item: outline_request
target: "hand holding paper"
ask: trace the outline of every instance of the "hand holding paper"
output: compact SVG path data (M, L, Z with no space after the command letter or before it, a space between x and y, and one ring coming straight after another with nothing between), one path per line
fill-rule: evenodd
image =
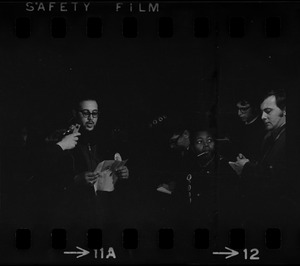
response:
M116 153L114 157L114 158L118 160L106 160L99 163L94 172L94 174L98 174L99 176L97 180L94 185L95 191L99 190L102 191L108 191L110 192L114 190L114 185L119 177L122 178L128 178L129 174L128 168L125 165L127 161L128 160L122 161L120 154Z
M100 175L97 179L97 180L94 185L95 191L99 190L100 191L105 191L110 192L114 190L114 186L112 172L109 170L104 170L98 175Z
M92 184L92 185L96 183L98 176L99 178L99 174L98 173L90 172L86 171L88 172L83 172L75 176L75 181L78 182L85 182L87 184Z
M245 164L250 161L248 160L250 159L247 159L244 155L240 153L237 157L237 161L235 162L228 162L229 164L235 172L239 175L241 175L243 169Z

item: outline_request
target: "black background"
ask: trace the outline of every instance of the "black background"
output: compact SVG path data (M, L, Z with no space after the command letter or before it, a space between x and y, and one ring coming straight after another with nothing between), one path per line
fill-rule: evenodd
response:
M300 25L298 4L277 4L265 3L243 4L173 4L160 3L160 13L150 14L115 12L113 4L91 6L88 13L25 12L24 4L1 4L0 13L0 96L1 144L6 145L10 135L22 125L28 125L45 136L56 128L65 126L71 116L70 101L78 92L86 90L97 91L100 99L100 117L99 124L104 123L110 128L130 126L131 133L140 128L145 127L156 117L162 114L176 117L177 113L197 113L201 118L216 105L217 126L224 136L228 128L232 127L236 114L235 106L236 96L239 92L249 90L258 95L263 91L282 88L286 90L289 102L287 110L288 130L289 172L287 176L292 189L298 184L297 177L299 150L299 131L297 126L298 108L297 94L299 83L299 47ZM280 16L282 20L282 36L275 39L264 37L264 19L268 16ZM85 36L85 25L87 16L100 16L103 21L103 33L100 39L90 39ZM246 34L244 38L230 38L228 34L228 21L231 16L243 16L246 21ZM32 30L30 39L18 39L14 34L14 23L16 18L22 16L31 18ZM53 39L50 34L50 18L62 16L67 18L67 36L63 39ZM193 19L200 16L208 16L211 23L211 31L208 38L195 38L193 34ZM160 39L157 32L158 20L160 16L171 16L174 21L174 34L172 38ZM134 15L138 20L138 37L134 39L127 39L122 36L122 18ZM293 229L292 235L296 236L298 231L288 225L296 225L299 217L285 225L287 234ZM270 259L274 255L267 253L265 258ZM299 245L299 239L291 238ZM291 252L291 258L297 255Z

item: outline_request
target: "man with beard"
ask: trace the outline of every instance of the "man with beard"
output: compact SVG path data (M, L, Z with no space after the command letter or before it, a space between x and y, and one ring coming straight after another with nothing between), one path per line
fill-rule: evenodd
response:
M61 139L48 145L45 163L47 180L44 184L45 188L45 192L49 194L50 204L54 209L54 214L56 221L60 222L64 220L69 220L81 222L85 222L90 225L96 224L100 221L114 219L116 210L121 208L118 204L119 183L117 179L126 179L130 176L127 166L122 166L113 173L109 169L104 172L101 180L111 185L104 187L94 186L101 174L95 172L97 165L104 160L120 160L120 153L125 155L115 147L103 130L97 129L99 113L98 103L95 97L86 97L77 101L73 110L74 124L70 126L70 130L66 132Z

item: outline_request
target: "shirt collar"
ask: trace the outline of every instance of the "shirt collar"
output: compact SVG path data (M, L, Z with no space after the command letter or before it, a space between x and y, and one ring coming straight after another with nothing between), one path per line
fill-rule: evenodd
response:
M257 120L258 116L257 116L249 122L244 123L247 125L251 124Z
M286 123L284 122L280 127L272 131L271 134L272 138L275 139L285 130L285 127Z

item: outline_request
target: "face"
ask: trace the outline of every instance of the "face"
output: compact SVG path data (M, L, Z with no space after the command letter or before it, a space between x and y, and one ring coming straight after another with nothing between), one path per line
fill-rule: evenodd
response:
M182 150L187 149L190 143L189 137L189 133L186 129L183 133L179 132L174 133L170 139L169 140L169 145L171 149Z
M239 102L237 103L238 115L242 122L250 122L253 117L253 112L252 108L250 104L246 102L242 104L242 102Z
M197 155L200 156L200 154L202 154L208 157L212 156L214 152L215 148L215 144L214 140L212 136L209 132L205 131L201 131L196 134L195 139L193 144Z
M97 123L98 117L98 105L96 101L92 100L86 100L79 103L79 109L77 113L79 122L83 128L84 128L88 131L93 131Z
M272 95L267 98L263 101L261 105L262 117L261 117L264 123L267 130L273 130L278 128L285 123L286 119L286 114L285 110L281 110L276 104L276 100L275 96Z

